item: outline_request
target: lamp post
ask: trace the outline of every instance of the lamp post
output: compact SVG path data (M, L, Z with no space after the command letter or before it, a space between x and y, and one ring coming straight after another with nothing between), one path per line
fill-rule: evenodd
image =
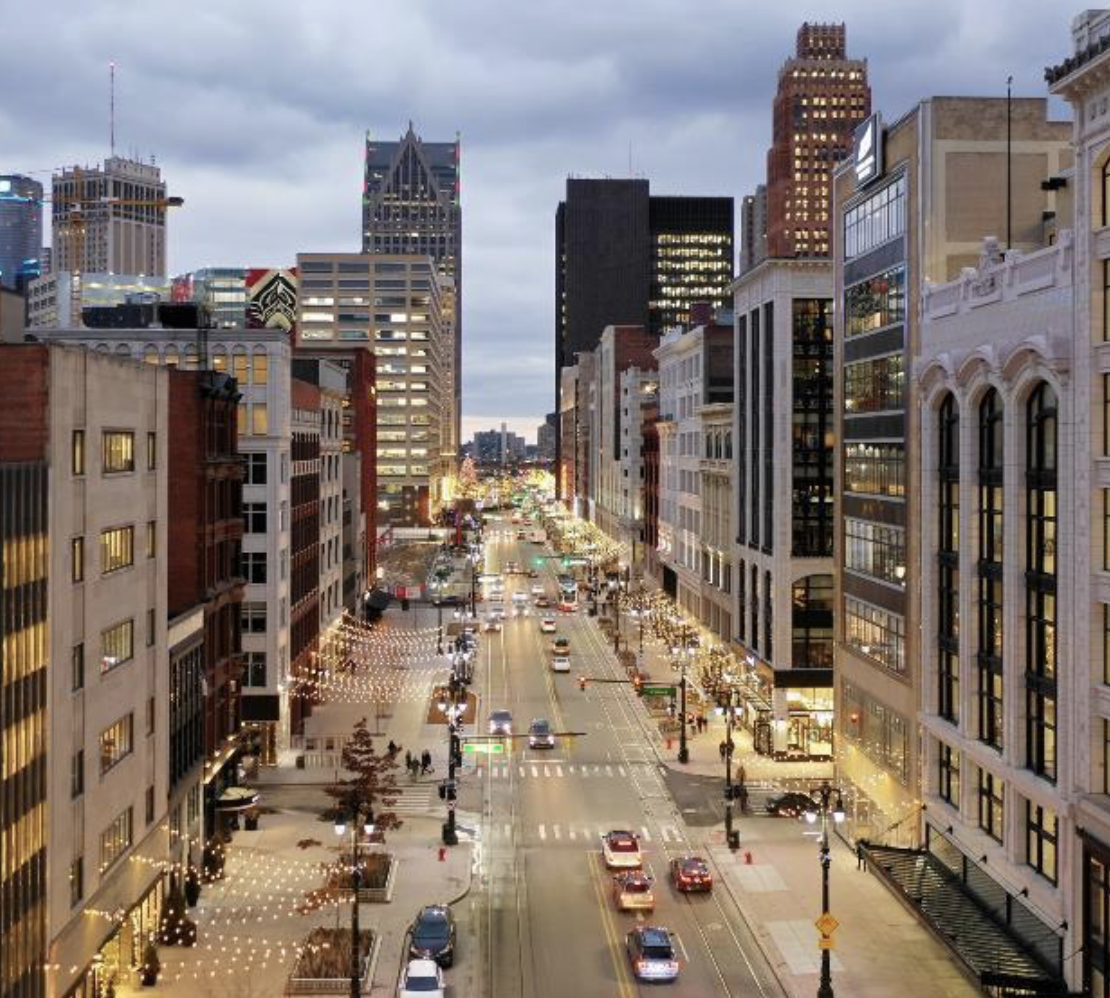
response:
M677 760L684 764L688 763L689 757L687 742L687 679L686 672L688 659L691 655L692 649L689 644L688 629L684 622L682 629L682 646L671 647L672 655L677 661L681 673L680 682L680 745Z
M734 690L730 684L724 704L719 701L718 712L724 713L726 721L726 734L724 760L725 772L725 822L726 842L731 850L738 847L738 835L733 830L734 805L735 791L743 789L743 785L734 788L732 778L732 762L734 751L733 729L735 716ZM734 843L734 833L737 840Z
M448 758L448 774L443 795L447 803L448 815L442 831L442 840L445 845L457 845L458 841L455 810L456 800L456 769L461 753L458 734L458 723L465 710L465 700L461 705L458 701L458 695L462 685L458 676L459 659L456 655L452 665L452 673L448 689L448 697L439 701L437 706L447 719L449 747Z
M352 805L350 816L351 826L352 896L351 937L350 998L360 998L361 990L359 903L359 893L361 885L361 874L359 848L359 840L360 828L368 838L374 833L374 817L372 808L369 802L354 801ZM338 812L335 822L335 832L341 840L346 833L346 817L342 812Z
M822 917L829 916L829 873L831 862L829 835L829 815L837 825L845 820L844 807L840 791L835 789L826 781L817 791L820 799L815 809L807 810L805 814L806 820L811 824L815 823L820 815L822 826L822 837L819 855L822 874ZM816 998L834 998L831 977L830 950L828 946L822 946L820 982ZM830 800L835 792L835 803L830 806Z

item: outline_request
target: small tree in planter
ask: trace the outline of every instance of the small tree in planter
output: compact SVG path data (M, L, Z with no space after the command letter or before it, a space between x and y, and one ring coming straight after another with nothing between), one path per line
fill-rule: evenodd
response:
M187 866L184 881L184 891L186 902L188 907L195 907L199 899L201 888L201 882L200 873L196 865L190 861Z
M146 945L141 966L141 982L144 987L151 987L155 985L161 970L161 964L157 949L153 939L149 939Z
M218 833L204 846L202 861L204 880L209 883L223 878L226 857L226 849L227 841L223 833Z
M194 946L197 938L197 926L188 916L185 895L181 887L175 884L167 895L164 905L159 930L159 939L163 945Z

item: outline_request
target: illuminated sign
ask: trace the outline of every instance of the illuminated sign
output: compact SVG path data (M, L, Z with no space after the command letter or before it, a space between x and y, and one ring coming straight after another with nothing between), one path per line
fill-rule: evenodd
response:
M882 149L882 129L879 114L875 113L857 127L854 134L854 166L857 186L865 186L883 173Z
M296 320L297 298L297 279L295 269L274 269L270 270L252 269L246 273L247 307L247 323L249 328L278 328L288 330L292 328Z

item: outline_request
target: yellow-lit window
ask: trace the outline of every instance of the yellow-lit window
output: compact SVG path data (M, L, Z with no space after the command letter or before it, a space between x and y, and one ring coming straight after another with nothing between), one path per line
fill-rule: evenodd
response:
M254 385L264 385L268 384L268 356L263 352L257 352L252 355L252 380Z
M134 433L129 431L104 431L102 439L102 469L105 474L125 473L134 471Z
M248 407L246 403L240 402L237 408L237 432L240 437L247 435L248 423Z
M100 773L104 775L133 751L133 713L128 713L100 733Z
M134 526L130 526L107 529L101 532L100 545L101 568L102 574L108 574L133 565Z
M253 435L264 435L268 433L268 409L266 403L254 403L251 408L251 416L252 420L251 431Z
M232 373L240 386L246 386L249 381L249 359L246 353L242 352L237 352L232 355L233 367Z
M75 583L84 581L84 537L76 537L71 540L71 580Z
M71 461L72 469L73 476L83 476L85 473L85 432L83 429L73 430L72 443L72 457Z

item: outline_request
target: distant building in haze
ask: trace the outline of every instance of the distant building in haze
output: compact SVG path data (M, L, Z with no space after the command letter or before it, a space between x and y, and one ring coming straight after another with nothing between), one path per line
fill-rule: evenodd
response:
M19 291L27 279L40 275L42 267L42 210L43 190L41 183L28 177L19 175L0 175L0 285Z

